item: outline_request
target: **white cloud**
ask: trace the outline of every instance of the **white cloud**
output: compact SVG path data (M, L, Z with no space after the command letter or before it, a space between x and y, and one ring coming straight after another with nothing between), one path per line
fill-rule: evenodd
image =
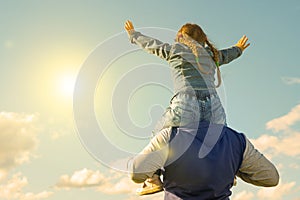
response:
M283 197L293 192L294 187L296 184L295 182L292 182L288 183L279 183L279 185L275 187L269 188L263 188L259 190L258 189L257 195L258 199L263 200L279 200L283 199Z
M108 194L131 194L135 193L135 190L141 185L135 184L131 181L129 177L125 177L118 180L114 180L106 183L98 187L97 190L103 193Z
M240 192L234 195L232 199L233 200L252 200L254 196L255 195L251 192L245 191L241 191L243 192Z
M38 142L37 135L37 129L34 124L37 117L36 115L30 115L14 113L4 112L0 112L0 180L6 175L9 170L15 167L24 163L24 162L28 162L33 155L33 151L37 146Z
M256 139L251 140L258 149L266 154L266 156L271 157L276 155L281 154L294 157L300 155L300 143L297 141L300 141L300 132L295 131L292 126L296 124L300 121L300 104L292 108L290 112L285 115L274 119L266 123L266 129L271 130L275 132L283 131L283 133L276 136L265 134Z
M289 113L283 116L272 120L266 123L266 129L270 129L276 132L281 131L287 130L289 128L297 122L300 121L300 104L292 108L292 109Z
M274 187L265 187L258 189L258 191L254 194L253 192L245 191L245 190L233 195L232 200L252 200L256 199L263 200L278 200L285 199L286 196L289 195L297 194L298 191L296 187L296 182L282 183L281 181L278 186Z
M251 139L251 141L257 149L258 149L271 157L272 157L276 155L281 154L294 157L295 156L299 156L300 154L300 132L292 132L287 135L279 136L275 136L267 135L265 134L256 139Z
M45 199L51 196L52 194L52 192L44 191L41 192L36 194L29 192L26 193L22 192L22 189L29 184L26 177L22 177L21 173L16 173L18 174L13 175L13 177L4 184L0 185L0 199L14 200L36 200Z
M279 141L278 137L274 136L269 136L271 135L263 134L265 135L261 135L259 138L255 139L251 139L251 141L257 149L258 149L263 152L264 152L268 149L274 147L272 146L276 146L276 143L277 145Z
M87 188L94 187L98 191L105 194L134 194L136 189L141 186L132 182L128 176L121 173L113 172L108 172L104 175L98 171L96 171L85 169L81 169L83 170L75 171L71 176L67 175L62 175L59 180L55 187L55 188L60 189L82 188Z
M288 85L296 84L300 84L300 78L294 77L282 77L283 82Z
M89 169L84 168L84 169L77 171L74 172L73 175L69 176L70 175L62 175L59 180L57 184L56 183L56 188L63 189L78 188L93 187L98 186L107 182L107 180L104 175L97 171L87 170Z

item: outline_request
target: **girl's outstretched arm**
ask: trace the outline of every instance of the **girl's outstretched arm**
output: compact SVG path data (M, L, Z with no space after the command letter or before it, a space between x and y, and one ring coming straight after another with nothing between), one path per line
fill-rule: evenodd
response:
M156 39L142 34L142 33L135 31L134 27L131 21L127 20L125 23L125 29L127 32L129 36L131 43L136 44L146 51L147 52L155 55L163 59L168 60L169 60L170 54L171 45L162 42Z
M130 34L131 33L135 31L134 28L134 27L131 21L129 20L128 19L125 23L125 29L127 32L129 36Z
M245 35L235 44L235 45L229 48L225 49L219 50L219 64L221 65L229 63L240 56L247 47L249 47L250 43L247 43L248 39Z
M243 37L237 42L235 46L239 47L241 50L242 51L244 51L248 46L249 48L250 43L247 43L248 39L244 34Z

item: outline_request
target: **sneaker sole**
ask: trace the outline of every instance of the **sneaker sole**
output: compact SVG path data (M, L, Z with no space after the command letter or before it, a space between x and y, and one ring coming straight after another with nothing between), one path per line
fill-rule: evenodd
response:
M163 187L161 186L155 186L157 187L153 187L148 189L145 189L141 188L143 189L138 189L136 193L141 196L144 195L152 194L163 191ZM139 191L140 190L142 191Z

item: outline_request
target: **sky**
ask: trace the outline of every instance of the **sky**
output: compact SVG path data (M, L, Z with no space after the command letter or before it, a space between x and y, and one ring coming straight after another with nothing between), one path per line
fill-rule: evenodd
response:
M166 42L172 43L176 32L186 22L198 23L218 49L233 46L243 34L247 35L251 44L241 57L229 64L221 67L223 83L219 91L227 116L228 125L238 131L246 134L258 149L276 165L280 174L280 184L273 188L263 188L250 185L238 178L238 185L232 188L232 200L299 200L300 194L300 100L300 66L298 62L300 4L298 0L282 1L277 0L251 1L206 1L202 0L180 1L176 0L154 1L54 0L45 0L9 1L1 0L0 5L0 90L1 94L0 103L0 200L66 200L96 199L117 200L154 200L163 199L163 193L142 197L135 196L135 191L140 185L131 182L126 171L126 162L148 143L152 129L172 96L172 82L167 62L146 53L129 43L123 24L128 18L132 21L137 30Z

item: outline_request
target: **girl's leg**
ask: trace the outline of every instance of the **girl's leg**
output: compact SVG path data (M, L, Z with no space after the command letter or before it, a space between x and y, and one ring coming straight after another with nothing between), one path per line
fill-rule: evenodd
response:
M222 105L220 98L216 95L214 95L201 102L199 103L202 104L203 112L202 110L203 116L202 114L203 119L202 120L208 121L212 123L218 124L222 124L227 125L226 118L226 116L224 108Z
M199 112L199 106L198 102L196 98L192 98L188 96L183 94L184 95L178 95L172 99L170 106L166 110L162 117L158 122L153 132L153 136L157 134L161 129L172 127L183 126L195 121L200 121L197 117ZM162 183L160 179L161 174L161 170L157 170L153 176L145 181L142 188L138 189L137 194L142 195L151 194L162 191L163 189Z
M192 122L200 121L200 110L198 101L195 97L191 97L185 94L179 94L173 98L169 106L158 122L153 132L155 136L160 130L161 130L165 128L172 127L184 126Z
M221 126L216 126L220 128L214 129L208 129L208 134L206 134L203 140L203 143L209 143L209 145L208 146L202 145L199 150L198 154L199 158L203 158L209 154L211 150L212 150L219 139L222 133L223 126L226 126L226 119L224 110L218 97L219 96L211 96L211 97L198 102L204 106L202 106L203 110L203 120L210 122L208 123L223 125ZM209 134L209 130L213 130L213 134Z

